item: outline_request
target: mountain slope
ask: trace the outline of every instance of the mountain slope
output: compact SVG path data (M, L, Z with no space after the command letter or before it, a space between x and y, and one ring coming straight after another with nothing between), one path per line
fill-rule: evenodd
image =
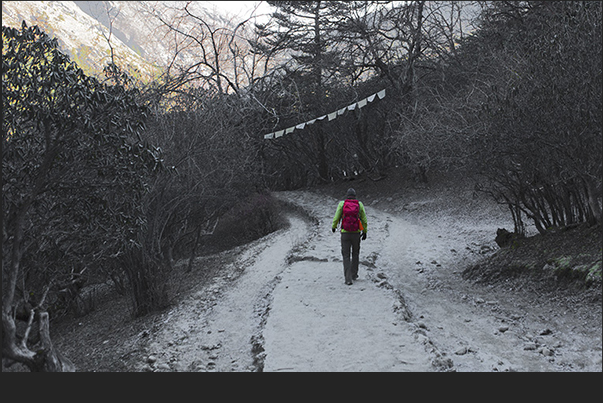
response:
M136 77L147 80L159 71L155 67L109 31L104 25L81 10L74 1L2 1L2 25L20 28L23 20L28 26L38 25L44 32L58 40L60 48L88 74L95 75L101 74L103 69L111 60L111 47L113 47L116 63Z
M158 18L172 21L182 14L182 8L186 2L112 1L2 1L2 23L6 26L20 28L23 20L30 26L36 25L53 37L57 38L60 48L88 74L99 75L111 59L111 46L114 51L116 63L135 77L146 81L158 75L173 59L175 45L173 37ZM189 7L190 11L212 25L225 25L229 22L213 8L211 12L200 2L192 2ZM187 61L195 55L185 51ZM186 30L190 29L190 22L187 22Z

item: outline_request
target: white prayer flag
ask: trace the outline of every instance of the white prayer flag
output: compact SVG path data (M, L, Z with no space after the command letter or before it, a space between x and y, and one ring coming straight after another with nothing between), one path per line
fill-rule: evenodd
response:
M293 132L295 128L293 127L289 127L291 128L287 128L285 131L285 134L288 134Z
M302 124L298 124L297 126L294 127L297 129L303 130L305 127L305 123L300 123Z
M275 138L279 138L280 137L284 134L284 130L280 130L280 131L275 132Z
M270 134L266 134L264 137L264 139L270 139L274 138L274 133L268 133Z
M328 115L328 120L331 121L335 119L337 115L337 112L333 112Z
M358 102L358 108L361 108L367 105L367 99L364 99Z
M324 115L319 117L318 116L317 120L322 120L326 118L327 116L328 115Z
M338 115L342 115L346 112L347 108L348 107L345 107L343 108L339 110L338 110L337 114L338 112Z
M377 93L377 94L379 98L379 99L383 99L385 96L385 91L386 93L385 89L382 90Z
M373 102L375 98L376 94L372 94L374 95L369 96L367 99L368 102Z
M356 108L357 104L355 103L353 104L348 106L347 109L350 110L354 110Z
M305 123L308 125L310 125L316 122L317 119L313 119L307 122Z

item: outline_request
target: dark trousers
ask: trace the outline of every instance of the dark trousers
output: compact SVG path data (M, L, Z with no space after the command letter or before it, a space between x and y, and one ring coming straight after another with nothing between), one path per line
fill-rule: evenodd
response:
M361 233L341 233L341 242L344 271L345 283L351 282L358 275L359 257L360 247Z

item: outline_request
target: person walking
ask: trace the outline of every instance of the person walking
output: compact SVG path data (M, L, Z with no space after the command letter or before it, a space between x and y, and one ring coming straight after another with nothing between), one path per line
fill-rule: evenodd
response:
M341 248L343 260L345 284L350 285L358 278L358 271L360 247L360 241L367 239L367 218L364 206L356 197L356 192L353 188L349 188L346 194L346 199L339 202L335 215L332 222L332 231L334 234L341 220Z

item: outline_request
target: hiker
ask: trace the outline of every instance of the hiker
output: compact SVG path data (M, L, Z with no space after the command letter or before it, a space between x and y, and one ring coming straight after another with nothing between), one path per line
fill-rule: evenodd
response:
M332 224L332 232L335 232L340 221L341 221L341 243L343 260L345 284L349 285L358 278L358 272L360 245L360 241L366 239L367 235L367 219L364 204L356 199L356 191L351 187L347 192L345 200L339 202Z

